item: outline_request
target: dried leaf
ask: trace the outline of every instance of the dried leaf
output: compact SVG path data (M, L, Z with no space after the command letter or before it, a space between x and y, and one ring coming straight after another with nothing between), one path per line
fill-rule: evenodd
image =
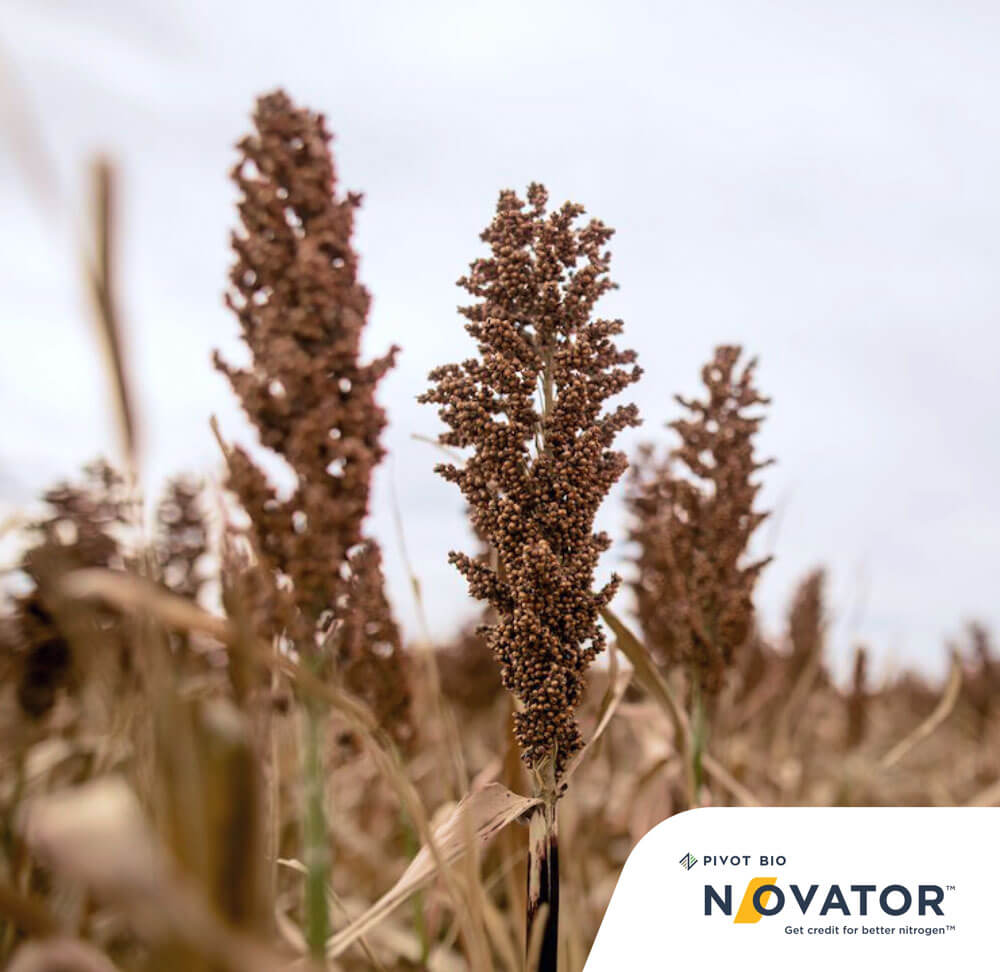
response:
M953 657L949 680L938 704L928 718L884 755L879 764L881 769L888 769L895 765L917 745L933 733L945 720L954 708L959 696L963 679L961 662L957 657Z
M601 613L603 618L617 638L618 645L632 664L636 678L661 706L670 718L679 741L686 739L690 732L685 715L674 697L671 689L652 662L646 649L632 632L610 608L604 608Z
M500 831L538 804L540 800L515 794L500 784L493 783L463 799L444 823L435 830L433 838L443 863L449 864L459 859L469 848L469 835L473 836L484 847ZM328 958L333 958L341 954L355 941L388 915L411 894L428 884L436 875L438 868L429 849L423 846L395 885L361 916L330 939L327 949Z
M675 699L669 686L650 659L645 648L628 628L608 607L602 611L602 617L615 634L620 647L633 666L636 679L662 707L673 723L677 739L685 743L690 739L690 726L686 716ZM738 781L709 753L702 752L702 766L709 773L744 806L761 806L760 802L749 789Z
M575 755L567 765L562 778L562 783L567 783L577 769L587 753L601 737L609 724L619 705L624 697L632 678L633 670L626 669L617 673L610 682L601 703L599 712L598 721L588 741Z
M115 220L114 203L114 170L106 159L98 159L94 165L94 197L95 255L93 261L84 261L109 371L125 455L133 472L137 467L138 450L137 439L137 423L123 350L122 333L114 273Z
M166 589L143 578L129 573L101 568L90 568L71 572L62 579L62 591L68 597L81 599L98 598L122 610L148 613L169 627L203 633L223 642L231 640L234 635L228 622L203 610L185 598L171 593Z

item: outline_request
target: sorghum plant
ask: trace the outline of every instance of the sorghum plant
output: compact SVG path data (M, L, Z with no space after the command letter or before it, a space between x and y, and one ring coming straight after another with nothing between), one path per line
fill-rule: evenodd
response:
M851 687L846 703L847 726L846 731L845 748L850 751L860 745L868 732L870 690L868 683L868 649L863 645L856 646Z
M361 339L371 299L357 279L357 257L351 245L354 212L361 200L357 195L339 196L324 118L294 106L280 91L259 99L254 117L257 133L240 141L241 159L232 176L242 196L239 206L244 231L231 239L236 254L227 301L239 319L243 339L253 358L249 368L235 370L216 356L216 366L227 375L263 445L281 455L295 473L296 486L284 500L242 447L232 449L229 483L252 521L259 555L289 580L295 612L291 622L300 650L307 651L321 617L337 608L350 583L348 562L351 551L364 540L362 528L368 509L371 472L385 453L378 440L387 420L375 400L375 386L392 364L396 349L367 365L361 362Z
M822 662L827 626L825 604L826 572L820 567L809 573L800 583L794 595L788 615L788 640L790 647L788 663L788 679L793 685L807 673L813 670L818 671Z
M475 261L459 283L476 301L460 309L479 356L434 369L422 401L437 404L448 430L439 439L445 445L469 451L465 465L442 464L437 471L462 489L476 533L488 542L494 554L489 560L453 552L449 558L467 578L472 595L488 602L496 614L484 630L505 686L516 698L515 734L543 802L533 820L529 866L528 938L541 905L549 907L540 958L542 968L556 967L558 892L555 810L563 769L583 742L573 713L581 697L586 669L605 644L598 616L620 585L616 576L595 593L593 571L610 538L592 530L597 507L628 465L623 453L610 449L618 432L639 422L633 404L604 409L606 401L640 378L634 352L616 347L622 321L591 318L594 306L612 287L606 245L614 232L598 220L577 224L584 208L570 202L549 213L545 187L532 183L524 201L509 189L501 192L494 219L481 236L491 254Z
M401 748L412 742L413 730L409 713L410 695L400 636L386 593L379 545L370 539L356 549L349 558L350 582L341 621L342 627L336 642L336 667L340 678L351 693L367 702L379 723Z
M51 709L59 689L70 686L81 674L80 665L129 665L126 641L118 615L109 609L86 606L65 599L59 583L67 573L81 568L127 566L121 542L130 520L128 493L124 479L103 460L85 466L81 482L61 482L43 494L49 513L33 525L36 540L25 553L20 566L30 582L31 590L17 599L13 627L17 637L20 671L17 698L25 714L41 718ZM82 643L91 647L81 659L73 646Z
M650 447L644 448L634 469L627 501L633 518L630 536L637 548L635 591L640 622L651 650L665 666L683 666L687 673L694 727L692 760L693 788L696 792L700 775L700 751L706 732L706 702L710 707L736 654L754 635L753 592L758 576L771 558L750 560L747 551L752 536L768 514L753 508L761 485L755 475L770 462L756 459L754 441L764 415L755 409L770 402L754 387L755 358L738 368L742 348L723 344L701 371L706 393L704 399L675 398L689 415L669 424L681 441L665 458L659 459Z
M996 702L1000 688L1000 669L995 658L992 637L989 629L979 622L974 621L969 624L967 629L968 639L971 645L971 666L966 675L963 685L964 693L971 705L979 731L984 732L996 707Z
M196 600L208 580L201 563L210 546L208 522L200 506L202 487L198 481L183 477L176 477L168 482L165 493L155 510L156 530L154 556L165 585L177 594Z
M233 171L243 228L231 241L236 254L227 301L237 317L252 360L248 369L233 369L216 357L266 447L281 455L295 475L295 487L283 499L243 448L230 453L228 484L249 516L256 553L283 596L271 596L273 629L291 639L305 663L333 678L361 666L380 670L381 679L370 679L369 692L388 685L393 701L384 711L397 719L406 717L397 636L382 592L378 548L364 533L372 472L385 453L379 439L387 419L374 398L377 384L392 364L397 348L368 364L361 361L361 341L371 297L358 280L358 259L350 241L359 195L339 195L324 117L294 106L281 91L259 98L254 116L256 132L239 142L241 158ZM306 827L308 851L317 859L325 854L317 718L314 712L306 754L311 791ZM325 867L310 868L309 938L315 954L321 953L326 932Z
M647 447L634 467L627 501L634 520L630 536L637 546L635 590L640 618L648 642L666 665L682 664L689 669L693 690L716 693L735 654L753 634L753 592L758 576L771 558L748 560L747 549L752 535L769 514L753 509L760 486L755 474L770 463L755 458L754 439L764 415L750 411L769 402L754 388L755 359L736 372L741 350L738 346L720 346L701 374L708 394L704 400L676 398L690 416L670 423L681 443L662 461Z

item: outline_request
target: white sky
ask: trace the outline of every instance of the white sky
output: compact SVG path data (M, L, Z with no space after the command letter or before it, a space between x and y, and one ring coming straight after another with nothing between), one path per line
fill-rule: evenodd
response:
M619 291L605 301L604 315L622 317L647 374L635 393L647 425L625 442L668 438L662 424L676 415L672 392L695 390L699 366L718 342L739 341L761 357L760 384L775 399L761 446L780 463L766 472L765 504L781 510L760 544L777 555L761 586L764 619L777 627L795 582L814 564L829 564L835 621L832 652L843 661L857 638L869 639L886 664L942 665L944 640L974 615L1000 626L996 597L1000 538L1000 401L996 393L1000 139L1000 7L988 2L802 2L352 3L112 0L0 0L3 130L0 134L0 411L0 503L8 509L115 443L106 386L80 285L74 224L84 219L86 159L103 150L121 165L124 284L129 347L143 419L147 483L175 470L215 471L219 463L206 418L216 412L230 437L248 438L225 382L210 367L212 347L238 357L235 322L222 306L234 196L226 176L255 95L280 84L298 101L327 113L343 186L366 192L357 228L363 278L375 297L368 344L373 354L398 341L405 351L384 387L393 456L379 475L373 529L384 543L396 610L412 634L418 632L392 515L393 484L435 635L442 636L475 611L445 553L467 542L459 493L433 476L434 449L411 438L438 430L434 409L414 404L430 366L467 354L454 281L476 255L499 188L544 181L556 203L572 197L619 231L613 243ZM43 173L16 160L12 105L29 113L57 170L60 195L41 200L28 189ZM621 536L622 506L612 497L603 524Z

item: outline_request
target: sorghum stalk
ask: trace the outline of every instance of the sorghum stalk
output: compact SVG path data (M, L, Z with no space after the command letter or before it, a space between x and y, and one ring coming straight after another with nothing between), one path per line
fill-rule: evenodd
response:
M869 698L868 677L868 651L865 645L858 645L855 650L851 689L846 702L847 722L845 744L845 749L850 750L857 748L864 739L868 726L868 702Z
M282 499L250 456L238 446L230 451L228 484L249 515L265 624L272 634L288 639L312 672L339 680L365 698L391 731L408 718L408 701L397 632L383 593L379 549L364 533L372 472L384 453L379 440L387 419L375 399L376 386L393 362L396 349L368 364L361 361L361 340L371 301L357 274L358 257L352 246L354 213L361 200L356 194L339 195L324 117L298 107L281 91L259 98L254 115L256 132L242 140L233 178L239 190L242 231L231 239L236 254L227 301L237 316L252 362L246 369L235 369L216 358L266 447L281 455L296 476L290 496ZM326 887L330 854L324 812L323 713L309 704L304 727L306 801L304 835L309 867L306 908L310 949L317 958L324 954L327 918Z
M303 839L303 856L306 870L305 919L305 938L314 957L323 957L330 929L326 887L330 879L332 857L326 817L325 784L321 751L322 728L324 724L317 706L311 702L306 707L304 780L305 786L305 820Z
M754 440L764 415L753 410L770 402L754 387L755 358L737 368L743 350L739 346L722 345L701 372L707 394L704 399L675 398L688 415L669 424L681 441L664 459L659 459L645 446L635 467L627 503L634 518L630 536L637 546L635 591L644 635L658 661L665 666L681 665L687 674L693 729L688 755L691 803L696 803L700 784L700 755L707 740L714 703L734 655L754 637L753 592L758 576L771 558L749 561L747 551L752 535L768 515L753 508L760 486L755 474L770 463L755 459Z
M472 263L469 275L458 281L477 301L461 309L479 356L433 370L432 387L420 400L440 405L439 414L449 428L439 439L443 445L469 451L465 465L443 464L437 470L459 486L469 506L473 529L492 548L489 560L453 552L449 557L468 580L471 593L493 607L493 618L483 629L500 669L502 684L516 697L515 735L541 801L530 821L527 942L532 942L532 926L543 905L548 907L539 967L555 969L558 921L558 871L556 811L565 765L583 743L573 712L581 699L586 669L605 644L598 613L611 600L620 582L616 576L594 593L594 570L610 538L592 530L595 514L606 493L627 467L624 454L610 449L617 433L639 421L634 405L622 405L605 412L604 403L640 378L634 352L619 350L612 339L622 331L622 321L591 318L596 301L614 286L608 275L611 254L604 249L613 231L596 219L578 227L583 208L571 202L548 214L545 187L532 183L525 202L509 189L501 192L494 219L481 236L491 254Z

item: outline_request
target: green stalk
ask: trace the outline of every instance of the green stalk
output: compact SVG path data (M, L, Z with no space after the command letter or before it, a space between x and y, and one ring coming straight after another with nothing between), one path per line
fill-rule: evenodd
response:
M420 965L426 966L430 953L430 941L424 909L425 899L424 893L422 889L415 891L411 899L411 907L420 945L421 954ZM404 851L408 861L412 861L421 848L418 835L404 807L400 809L400 821L403 837Z
M310 953L317 960L324 961L326 944L330 934L327 892L331 868L331 856L325 806L325 791L321 752L323 718L318 707L311 703L306 706L305 772L306 804L303 857L306 869L305 908L305 931Z
M704 702L699 682L696 677L693 688L691 728L691 767L695 806L699 800L703 776L702 758L706 747L707 735L707 723Z

